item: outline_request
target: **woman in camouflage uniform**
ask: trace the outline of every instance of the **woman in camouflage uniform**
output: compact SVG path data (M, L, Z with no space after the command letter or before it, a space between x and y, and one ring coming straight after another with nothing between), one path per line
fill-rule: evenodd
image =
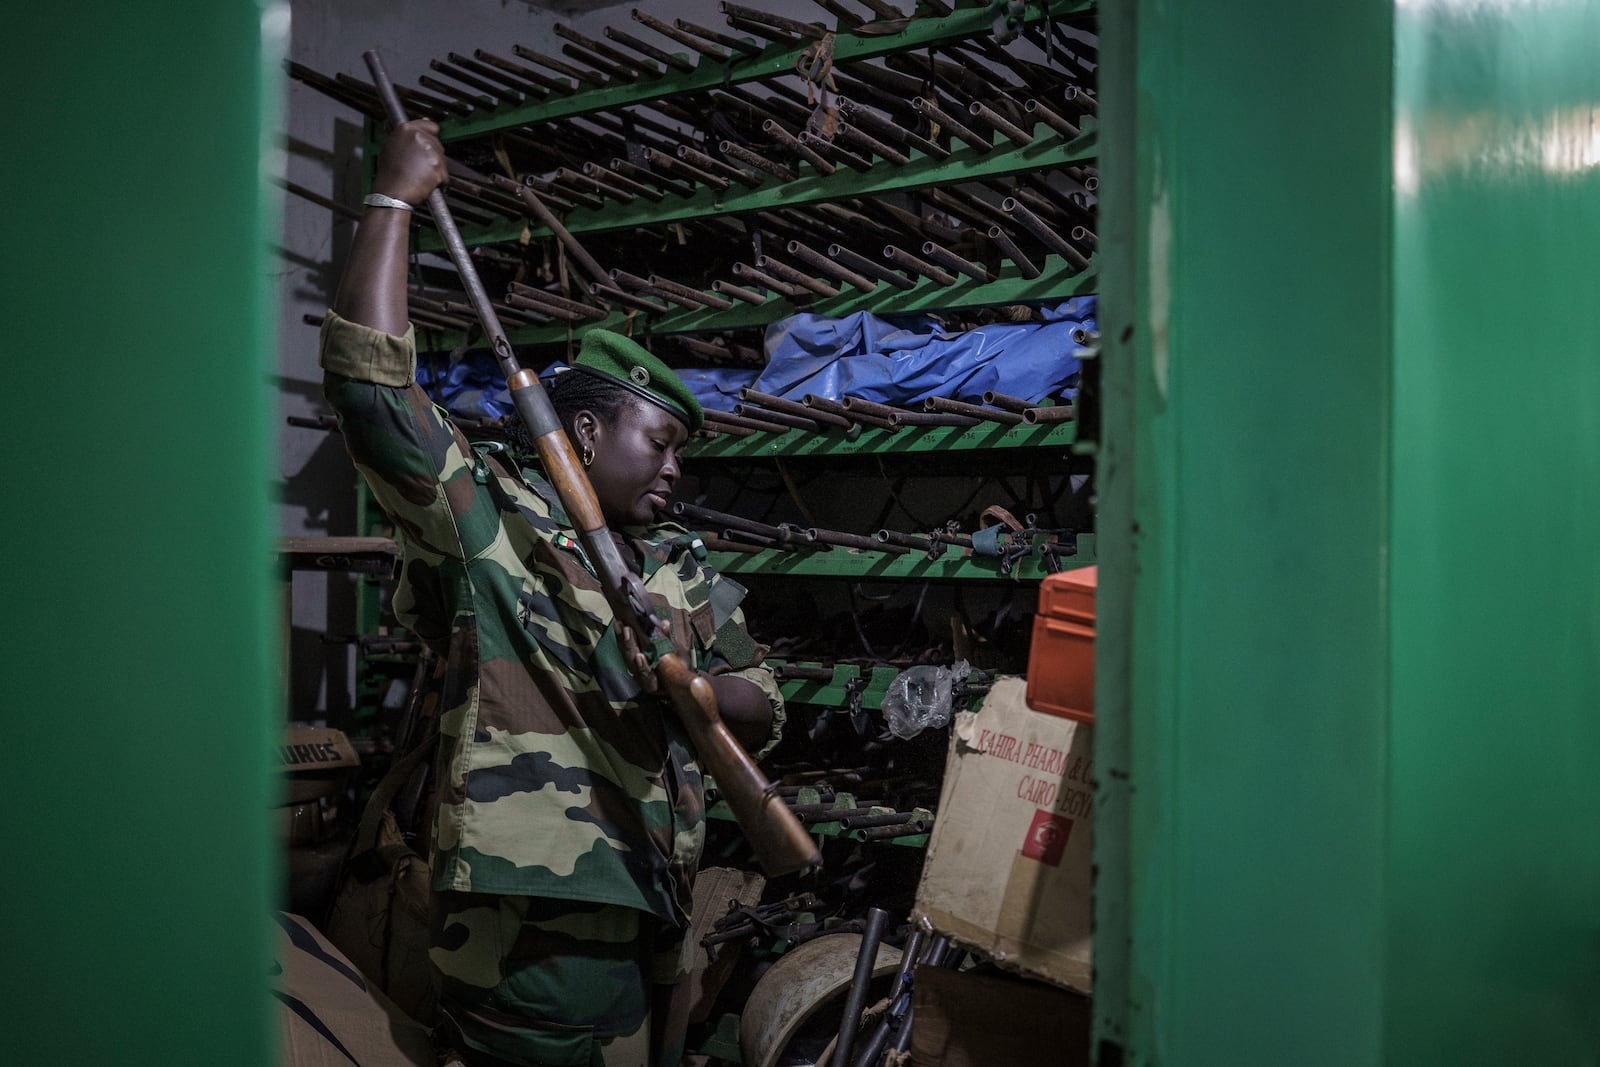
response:
M693 748L674 716L626 668L637 653L628 637L621 646L610 609L552 487L536 472L464 440L416 383L413 338L407 319L405 272L410 210L446 179L436 126L419 120L396 129L379 158L374 187L321 341L325 387L352 457L394 523L405 551L396 614L446 659L439 768L440 800L433 830L434 944L447 1027L470 1063L594 1067L671 1066L681 1055L682 1023L666 1019L670 991L684 968L691 881L704 836L702 783ZM782 720L782 696L741 620L739 587L706 567L698 542L679 526L654 521L677 482L681 452L703 413L674 373L628 338L591 330L571 371L559 376L550 396L590 476L609 526L671 627L679 652L709 674L724 718L746 747L759 754L775 743Z

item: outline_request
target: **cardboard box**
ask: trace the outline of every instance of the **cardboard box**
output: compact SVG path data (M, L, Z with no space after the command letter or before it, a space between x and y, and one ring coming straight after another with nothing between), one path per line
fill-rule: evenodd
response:
M940 803L916 897L915 915L955 940L1019 972L1085 992L1092 988L1091 840L1093 805L1092 727L1073 720L1035 712L1026 705L1024 678L1003 678L996 682L978 712L957 715Z

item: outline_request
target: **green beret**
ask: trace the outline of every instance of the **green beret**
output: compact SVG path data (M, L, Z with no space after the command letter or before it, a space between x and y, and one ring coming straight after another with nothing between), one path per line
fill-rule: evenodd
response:
M579 353L572 365L573 369L613 381L644 399L664 409L685 423L691 432L699 430L704 420L702 407L693 394L671 368L631 339L610 330L593 329L583 335Z

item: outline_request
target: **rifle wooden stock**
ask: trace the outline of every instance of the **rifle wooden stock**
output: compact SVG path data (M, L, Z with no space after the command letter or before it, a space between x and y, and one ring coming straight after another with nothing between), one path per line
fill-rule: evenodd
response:
M774 876L820 865L820 856L814 839L765 778L753 760L734 739L719 714L709 678L690 669L675 653L663 656L656 670L664 691L694 743L703 767L715 780L718 791L738 817L740 825L762 868Z
M669 631L668 624L656 615L639 579L626 568L588 477L536 374L521 367L478 275L440 189L434 189L427 201L441 236L501 365L514 406L524 421L552 486L579 534L580 544L599 576L601 588L619 626L629 626L640 636L642 649ZM820 856L814 841L792 813L774 796L757 766L722 723L710 681L669 652L656 666L657 680L694 741L700 762L716 777L718 786L767 873L774 876L820 865ZM363 54L392 125L405 123L406 113L376 51Z

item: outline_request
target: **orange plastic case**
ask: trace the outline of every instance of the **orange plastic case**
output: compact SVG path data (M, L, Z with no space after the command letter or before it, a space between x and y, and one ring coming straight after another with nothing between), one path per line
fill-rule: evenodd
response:
M1033 710L1087 723L1094 721L1094 666L1096 565L1051 575L1041 582L1038 611L1034 623L1027 674L1026 703Z

